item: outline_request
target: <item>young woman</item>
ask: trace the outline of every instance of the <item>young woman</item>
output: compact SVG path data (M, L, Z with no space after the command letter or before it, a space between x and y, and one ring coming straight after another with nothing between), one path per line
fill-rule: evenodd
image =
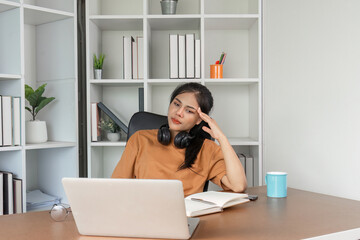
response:
M247 183L243 167L235 152L226 137L217 124L215 120L208 116L209 113L213 106L213 99L210 91L203 85L196 83L186 83L177 87L172 94L168 111L168 124L163 126L158 130L142 130L138 131L131 136L127 144L124 152L112 175L113 178L165 179L177 179L182 181L185 196L202 191L206 181L210 180L224 189L236 192L242 192L246 189ZM210 134L212 138L217 140L220 146L213 141L205 138L206 134ZM209 126L203 126L205 121Z

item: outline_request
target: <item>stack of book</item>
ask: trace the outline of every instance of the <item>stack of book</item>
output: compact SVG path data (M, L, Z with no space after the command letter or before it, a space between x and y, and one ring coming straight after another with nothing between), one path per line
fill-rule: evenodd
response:
M143 51L143 37L136 37L136 41L132 36L123 36L123 78L126 79L143 79L144 77L143 71L144 69L143 60L144 62Z
M20 105L20 97L6 96L0 96L0 147L7 146L19 146L21 143L21 131L20 126L21 128L20 113L21 110Z
M32 211L36 210L38 211L43 210L47 210L51 209L54 204L58 204L61 202L61 198L59 197L49 195L44 193L37 189L32 191L27 192L27 198L26 202L27 206L27 211Z
M23 205L22 198L23 200L22 189L22 179L14 178L13 173L5 171L0 171L0 215L3 215L17 213L22 213L23 211Z
M255 183L254 180L254 164L253 157L247 154L241 153L237 153L237 155L244 168L247 180L247 183L248 187L253 187Z
M201 46L199 38L195 40L195 34L187 34L183 35L175 34L169 34L169 77L172 79L181 78L179 79L190 78L201 78Z

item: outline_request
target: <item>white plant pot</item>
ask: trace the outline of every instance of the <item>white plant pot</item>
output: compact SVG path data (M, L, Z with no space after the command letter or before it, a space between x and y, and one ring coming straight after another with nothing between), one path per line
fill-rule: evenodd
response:
M43 143L47 141L48 140L46 122L44 121L34 120L36 121L26 121L26 143Z
M94 72L94 78L97 79L102 79L102 69L95 69Z
M113 142L115 141L119 141L121 136L120 133L114 133L108 132L107 135L108 140Z

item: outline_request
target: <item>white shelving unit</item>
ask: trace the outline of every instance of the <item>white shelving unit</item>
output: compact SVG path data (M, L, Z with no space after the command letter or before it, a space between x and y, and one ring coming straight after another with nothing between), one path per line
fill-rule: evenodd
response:
M67 202L61 181L62 177L78 177L78 157L77 98L77 20L76 1L72 0L16 0L10 1L0 0L0 21L7 24L0 24L0 95L21 96L21 146L0 147L0 170L12 172L14 176L23 180L23 208L26 213L26 192L31 190L38 189L48 194L61 197L63 202ZM42 144L25 144L25 121L30 119L30 115L25 109L26 103L24 85L28 84L35 88L47 82L44 96L55 96L55 100L41 111L36 118L47 121L48 137L49 141Z
M255 165L255 181L256 185L262 184L262 79L261 66L262 58L261 31L262 13L261 0L182 0L178 2L177 15L162 15L159 0L88 0L86 4L87 12L86 18L87 28L87 62L88 136L88 172L90 177L109 177L120 158L126 144L124 140L118 143L100 142L91 142L90 119L90 102L102 102L111 109L127 124L131 117L138 109L138 88L144 88L144 110L166 115L169 102L170 94L179 83L186 82L198 82L208 87L213 94L215 103L211 116L217 121L237 152L248 153L254 157ZM201 39L201 79L169 79L169 34L185 34L195 32L195 39ZM134 80L122 79L122 36L144 36L144 80ZM224 68L223 79L210 79L210 64L214 64L219 58L222 51L228 54ZM106 55L103 71L103 79L94 81L93 76L92 55L102 53Z

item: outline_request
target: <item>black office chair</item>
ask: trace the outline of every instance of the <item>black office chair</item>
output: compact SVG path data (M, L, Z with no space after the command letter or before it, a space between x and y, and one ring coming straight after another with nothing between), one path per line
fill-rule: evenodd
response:
M144 112L138 112L134 114L131 118L129 122L128 128L127 141L136 131L141 130L159 129L160 127L161 126L168 123L167 118L167 116L157 114L143 111ZM203 191L207 191L208 187L209 181L206 181Z
M148 112L143 112L145 111L141 112L138 112L134 114L131 118L129 122L128 129L127 141L136 131L141 130L159 129L160 127L161 126L168 123L167 118L167 116L159 115L154 113Z

